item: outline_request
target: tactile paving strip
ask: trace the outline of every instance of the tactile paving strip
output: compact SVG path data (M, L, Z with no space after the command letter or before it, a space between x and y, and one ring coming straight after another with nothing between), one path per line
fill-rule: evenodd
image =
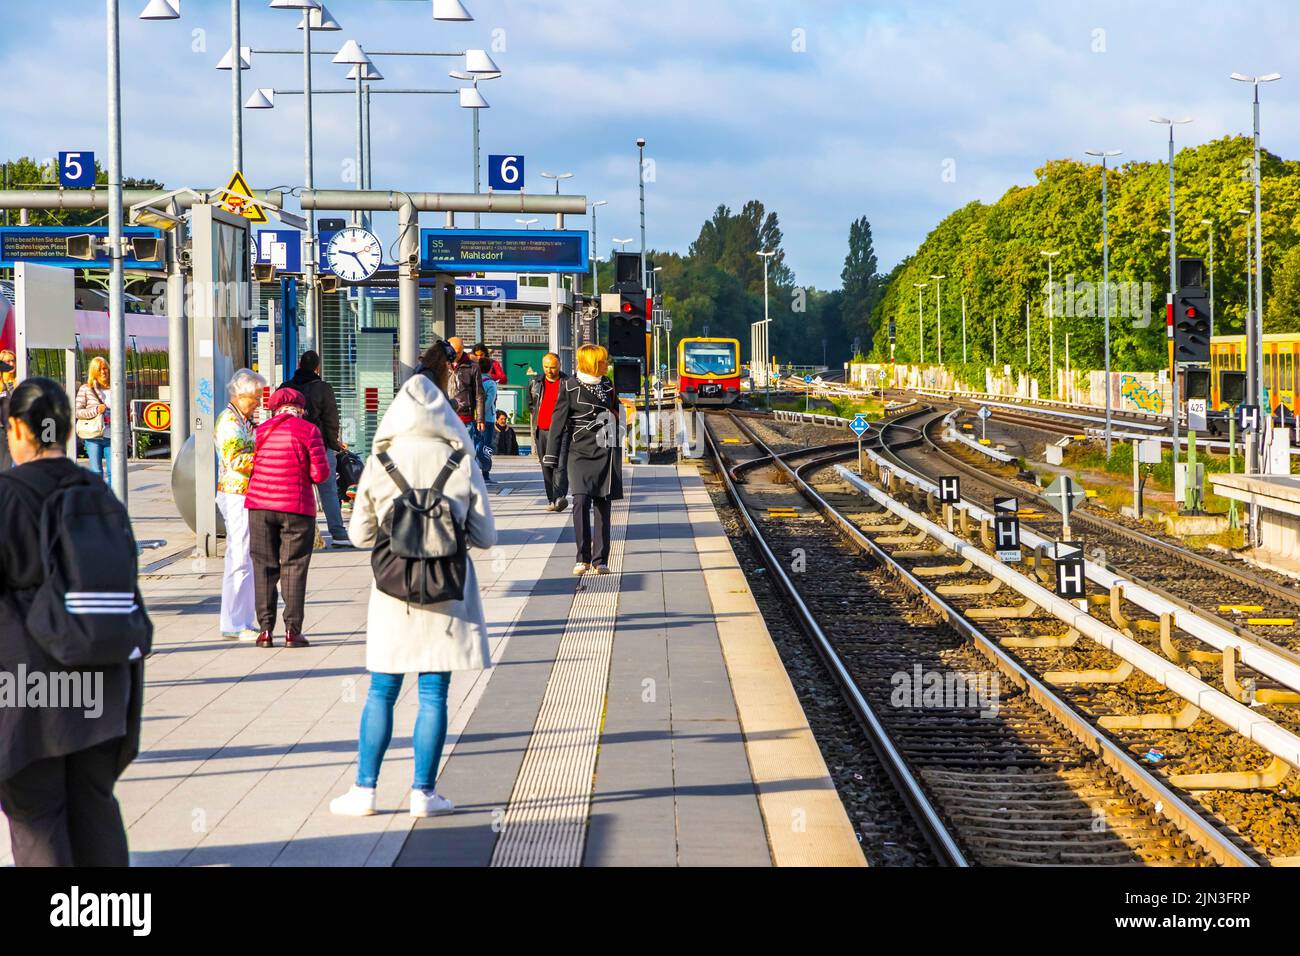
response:
M584 575L561 641L532 736L501 825L502 829L491 860L491 866L579 866L583 855L602 720L605 704L622 571L629 501L633 492L631 469L624 471L624 498L614 503L611 524L610 575Z

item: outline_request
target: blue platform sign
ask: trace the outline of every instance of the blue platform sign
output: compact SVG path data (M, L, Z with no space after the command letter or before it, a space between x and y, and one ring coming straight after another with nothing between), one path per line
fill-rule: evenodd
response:
M803 379L805 384L812 384L814 380L812 374L806 374Z
M869 428L869 424L862 413L858 413L848 427L860 438Z
M585 231L547 230L486 230L437 228L421 230L421 269L456 273L489 272L587 273L590 267L588 261L589 234Z
M505 301L518 299L518 280L493 280L460 278L455 282L456 298L465 300Z
M94 153L90 151L61 151L58 155L58 170L60 185L69 188L87 188L95 185L96 175Z
M488 155L488 172L489 188L496 191L521 191L524 185L525 159L523 155L510 154L508 155Z
M303 272L302 253L302 233L295 229L262 229L257 232L257 239L255 248L257 264L275 264L281 272L297 274ZM284 256L282 260L278 256L279 251L275 246L284 243Z
M20 261L65 268L110 268L110 263L106 251L98 251L94 259L85 260L69 257L67 253L67 241L70 236L81 235L108 236L107 226L52 227L12 227L0 227L0 268L11 268ZM123 261L124 268L131 270L159 270L165 266L161 261L140 261L131 257L128 246L128 255ZM151 227L132 226L123 228L124 237L161 237L161 231Z

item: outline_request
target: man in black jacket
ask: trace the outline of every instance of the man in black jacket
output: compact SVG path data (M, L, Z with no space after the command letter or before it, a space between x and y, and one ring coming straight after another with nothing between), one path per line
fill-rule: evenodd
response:
M337 482L337 462L339 454L346 451L348 446L341 441L339 413L335 391L319 376L320 357L316 351L307 351L301 356L298 368L293 377L285 384L301 392L306 397L306 419L316 425L321 431L329 467L328 477L316 486L321 508L325 515L333 546L346 548L351 546L343 520Z

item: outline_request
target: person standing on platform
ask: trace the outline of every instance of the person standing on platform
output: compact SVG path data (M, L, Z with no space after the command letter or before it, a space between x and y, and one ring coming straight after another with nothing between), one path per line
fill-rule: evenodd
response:
M295 648L311 646L302 633L307 578L314 543L316 506L313 486L325 480L329 470L320 430L305 419L306 398L294 388L284 385L269 398L272 417L256 428L254 464L246 495L259 629L257 647L272 648L280 589L284 597L285 647Z
M337 463L339 455L346 452L348 446L341 439L338 405L334 389L319 375L320 357L316 351L307 351L301 356L298 369L286 384L304 395L306 402L306 420L320 429L330 470L327 478L316 486L321 509L325 516L333 547L346 548L351 547L342 517L337 478Z
M482 433L486 431L485 398L480 367L477 361L464 351L463 339L454 335L447 340L454 353L450 366L450 381L447 388L454 409L478 448L478 438L474 436L475 431Z
M495 422L498 386L491 376L492 363L485 346L477 345L473 353L478 362L482 377L481 382L484 392L485 421ZM486 481L491 481L490 474L492 466L495 434L493 425L481 431L475 431L472 435L475 445L477 458Z
M486 344L480 344L475 346L475 352L481 352L483 357L486 357L490 363L490 370L489 374L491 378L497 385L502 386L507 384L507 374L498 360L492 358L491 350Z
M410 814L418 818L453 812L454 803L436 792L436 779L447 728L447 693L452 671L486 669L491 663L484 611L472 560L466 564L462 599L417 606L385 593L372 583L368 609L366 666L372 677L360 724L358 766L354 787L330 803L331 813L350 817L375 814L377 778L393 733L393 710L406 674L418 674L418 711L413 736L415 766L410 799ZM374 547L400 493L390 466L411 489L434 488L450 463L442 490L457 525L464 529L467 547L492 548L498 540L486 485L468 452L470 438L442 388L436 387L429 375L414 375L404 384L378 426L370 458L359 483L350 524L351 539L362 547ZM458 465L450 460L460 454Z
M494 451L496 455L518 457L520 452L516 434L507 414L503 409L496 412Z
M530 412L532 445L541 465L549 511L562 511L568 506L567 445L567 437L563 429L552 431L553 413L563 384L569 377L560 370L559 356L548 352L542 359L543 372L529 381L528 400ZM557 464L547 465L548 453Z
M52 690L56 679L75 678L63 687L83 689L78 700L46 700L42 706L0 706L0 807L8 818L14 862L19 866L123 867L129 864L128 841L114 789L117 779L138 753L144 686L143 659L151 650L152 632L136 582L135 544L125 510L106 488L64 455L74 425L69 398L59 383L40 377L26 380L10 396L10 424L7 441L15 466L0 476L0 672L46 675ZM113 612L120 626L109 629L114 651L97 642L96 653L121 660L107 665L76 667L60 662L48 635L35 634L27 622L27 608L38 598L52 599L42 558L42 521L45 502L74 494L79 518L74 530L64 515L60 530L74 539L93 537L103 546L50 550L63 575L75 572L80 580L113 581L114 590L134 592L130 611L119 601ZM107 637L103 621L86 624L98 640ZM103 618L84 606L78 612ZM71 567L85 561L88 568Z
M226 538L220 619L221 634L225 638L249 642L256 641L258 634L248 516L245 500L255 456L255 428L252 417L261 400L266 379L247 368L236 372L227 386L230 402L215 422L215 440L219 461L217 504L225 524Z
M89 364L87 381L78 388L76 403L76 433L85 446L91 470L100 475L106 483L111 485L110 431L112 410L111 406L109 364L103 356L96 356Z
M12 459L8 451L7 438L9 398L16 386L16 358L13 352L8 350L0 350L0 472L12 467Z
M577 377L562 383L550 423L551 434L565 434L568 448L567 473L574 500L573 520L577 545L577 561L573 570L578 576L589 571L605 575L611 544L611 502L622 497L621 459L622 455L618 416L619 403L613 384L605 375L608 368L608 351L599 345L585 345L577 351ZM549 449L543 462L554 467L564 467L556 452ZM591 519L592 505L598 515L593 534Z

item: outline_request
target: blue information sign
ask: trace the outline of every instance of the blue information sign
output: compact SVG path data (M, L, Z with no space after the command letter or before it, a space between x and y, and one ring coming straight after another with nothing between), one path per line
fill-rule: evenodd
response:
M518 280L499 280L469 279L461 278L455 282L456 298L464 300L506 301L518 299Z
M490 189L498 191L519 191L523 189L524 183L525 161L524 156L515 154L501 155L494 155L488 156L488 177Z
M863 414L857 414L849 426L852 431L860 438L869 428L869 424Z
M587 273L590 267L588 261L588 233L584 231L438 229L421 229L421 269L448 272L502 272Z
M255 249L257 264L277 264L282 272L298 274L302 272L302 233L295 229L263 229L258 231ZM282 266L274 245L284 243L284 257Z
M58 170L60 185L69 188L87 188L95 185L96 175L94 153L89 151L61 151L58 155Z
M69 268L108 268L110 264L106 251L98 251L95 258L87 260L72 258L67 255L67 240L70 236L81 235L107 236L109 230L104 226L56 227L0 227L0 267L10 268L19 261ZM161 237L161 231L155 228L133 226L123 228L124 237ZM128 255L124 262L125 269L162 269L162 261L142 261L132 258L128 248Z

